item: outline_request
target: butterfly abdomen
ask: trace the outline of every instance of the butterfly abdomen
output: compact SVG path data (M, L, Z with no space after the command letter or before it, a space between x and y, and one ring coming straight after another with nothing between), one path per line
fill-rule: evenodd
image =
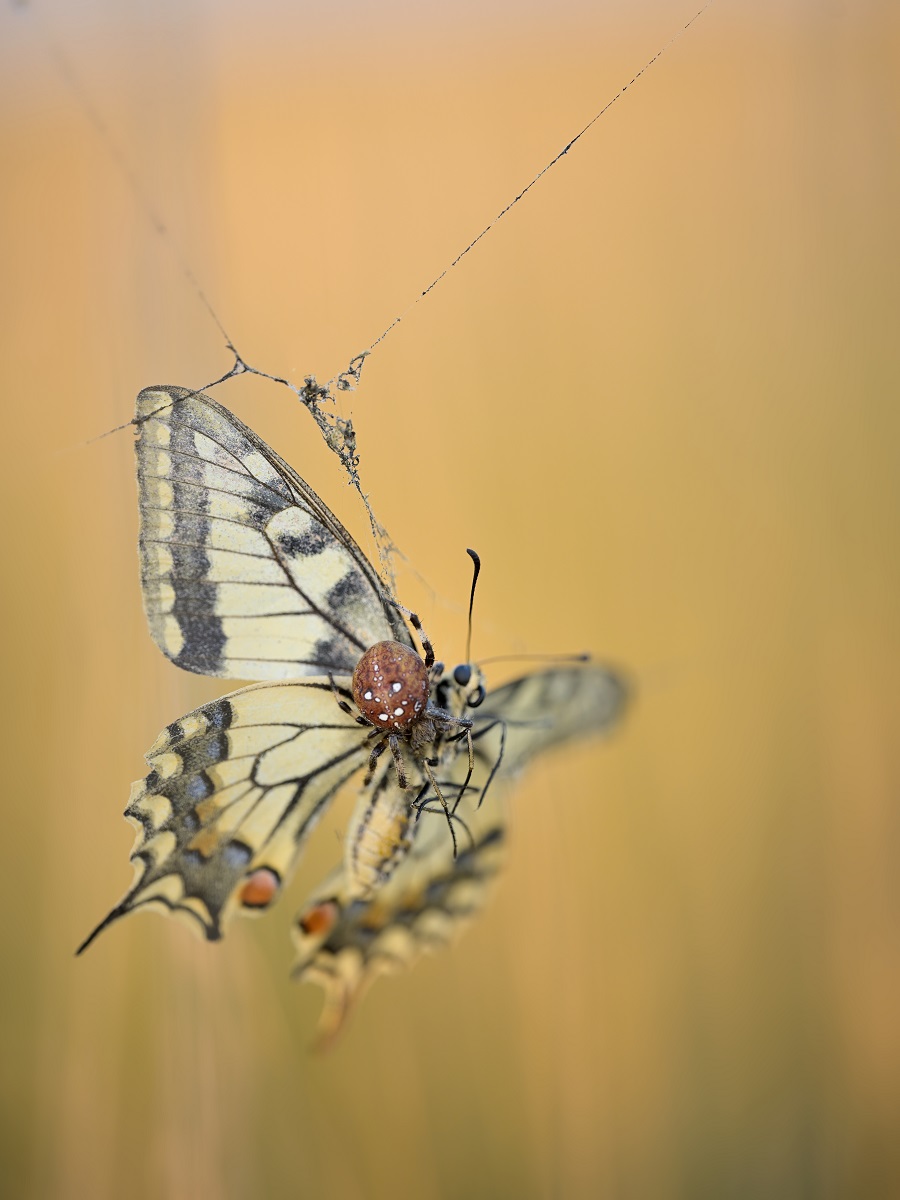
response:
M389 787L376 787L374 794L364 793L355 816L348 830L345 854L347 893L350 899L368 898L384 884L409 851L412 838L410 805L405 792Z

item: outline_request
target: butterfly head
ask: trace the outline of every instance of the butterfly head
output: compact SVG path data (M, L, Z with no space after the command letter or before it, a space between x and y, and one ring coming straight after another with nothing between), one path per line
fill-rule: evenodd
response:
M437 664L436 669L440 675L435 686L435 702L440 708L460 713L469 708L477 708L484 700L486 693L484 677L478 665L471 663L461 663L450 669L443 669L442 664Z
M484 700L486 693L482 674L478 666L468 663L457 664L452 673L453 682L461 689L466 690L466 706L472 708L478 707Z

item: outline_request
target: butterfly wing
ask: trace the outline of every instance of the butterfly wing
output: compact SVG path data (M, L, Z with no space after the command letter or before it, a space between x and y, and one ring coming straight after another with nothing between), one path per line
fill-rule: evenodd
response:
M165 729L147 755L151 773L133 785L126 816L139 831L131 857L137 873L130 891L80 947L79 953L111 922L139 908L156 907L190 919L213 941L221 936L226 919L234 912L268 907L292 872L302 844L338 788L365 763L368 752L360 727L338 705L329 682L311 681L257 684L205 705Z
M473 793L463 798L458 810L467 828L459 827L460 850L454 860L451 840L442 814L423 813L411 850L387 882L365 901L347 896L345 869L339 867L312 895L295 922L296 962L293 976L323 987L325 995L317 1033L317 1044L322 1047L332 1044L365 992L378 976L411 966L422 955L450 943L486 904L491 883L505 859L506 812L499 798L479 809Z
M627 703L629 687L622 673L599 664L556 667L521 677L489 692L482 706L474 712L476 752L483 761L497 764L500 777L516 774L536 755L572 741L608 733L621 718Z
M620 718L626 704L627 686L619 673L596 665L556 668L523 677L490 692L479 709L468 711L475 721L474 738L476 766L471 783L455 811L462 820L457 834L461 850L454 860L451 840L442 812L428 813L402 833L411 849L387 881L370 898L357 898L351 870L340 867L315 891L296 920L295 935L298 953L294 977L319 984L326 992L318 1031L322 1045L333 1041L368 987L381 974L410 966L423 953L448 943L486 904L492 880L503 865L506 839L506 804L502 792L495 789L480 803L486 787L496 779L511 778L536 755L574 740L608 732ZM461 750L444 770L444 792L452 805L467 770L468 758ZM378 801L384 810L391 808L390 795ZM381 784L385 790L396 785L388 779Z
M285 679L307 674L351 674L364 649L388 638L412 645L409 633L368 561L345 528L305 482L251 430L209 396L173 386L142 390L136 403L136 447L141 522L140 553L143 598L151 634L162 651L177 665L195 673L241 679Z

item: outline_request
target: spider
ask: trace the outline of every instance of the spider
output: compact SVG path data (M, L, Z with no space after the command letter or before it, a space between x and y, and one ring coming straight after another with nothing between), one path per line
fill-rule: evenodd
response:
M390 749L400 789L407 790L409 783L400 743L405 740L428 781L413 806L424 812L423 797L429 786L433 788L447 818L456 855L457 846L451 809L432 770L440 761L433 753L448 734L454 740L465 738L468 752L468 772L453 809L468 786L474 768L473 719L454 715L448 708L431 703L430 697L432 685L437 684L437 694L444 698L454 686L460 691L471 687L474 668L466 662L455 667L450 676L445 676L443 664L435 662L434 650L417 614L403 608L423 645L424 659L414 649L392 640L378 642L365 651L359 660L352 676L351 693L358 713L339 695L332 679L336 700L341 709L354 717L359 724L371 727L369 737L373 742L364 787L371 782L379 759L386 749ZM464 694L462 709L479 707L486 693L475 667L475 687ZM481 562L474 551L468 550L475 565L470 602L470 631L471 627L471 604Z

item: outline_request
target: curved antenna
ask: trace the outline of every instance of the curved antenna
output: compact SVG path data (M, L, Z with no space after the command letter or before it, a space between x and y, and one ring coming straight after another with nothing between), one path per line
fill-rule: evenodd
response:
M475 589L480 572L481 566L480 556L473 549L467 548L466 552L471 558L474 564L472 584L471 584L469 608L468 615L468 626L465 659L466 664L470 662L471 639L472 633L472 619Z

